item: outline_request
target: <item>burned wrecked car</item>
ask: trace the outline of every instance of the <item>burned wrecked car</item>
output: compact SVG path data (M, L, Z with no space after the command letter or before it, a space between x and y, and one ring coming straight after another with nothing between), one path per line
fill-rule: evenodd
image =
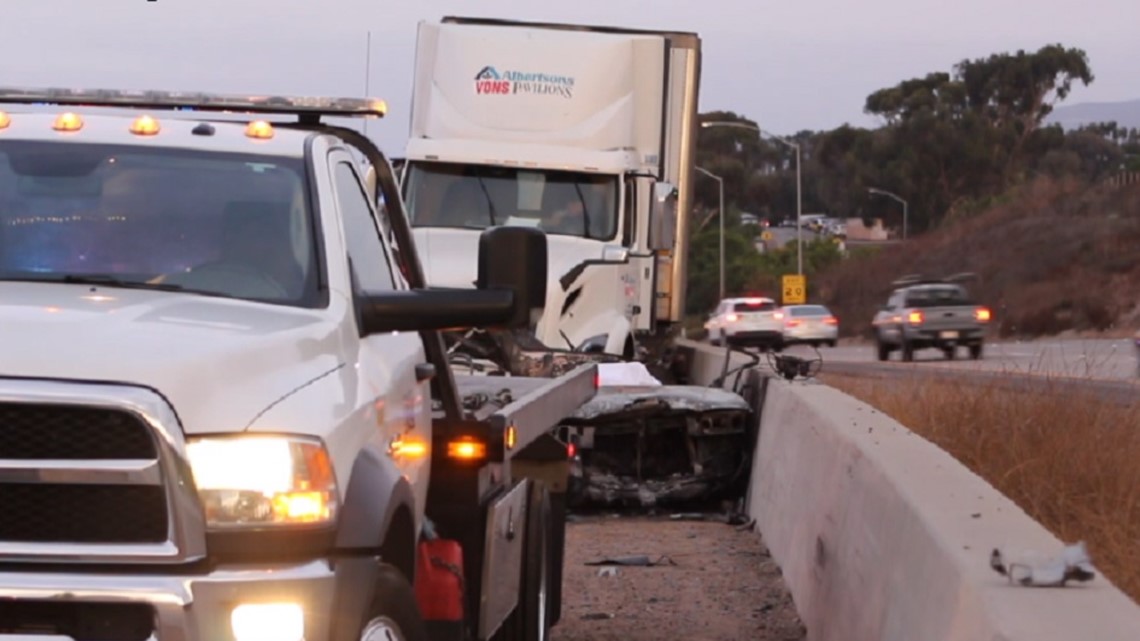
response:
M626 507L676 506L741 495L749 477L756 425L750 403L740 395L720 388L653 384L602 386L594 398L560 424L560 439L572 445L571 477L567 500L569 507L599 506Z

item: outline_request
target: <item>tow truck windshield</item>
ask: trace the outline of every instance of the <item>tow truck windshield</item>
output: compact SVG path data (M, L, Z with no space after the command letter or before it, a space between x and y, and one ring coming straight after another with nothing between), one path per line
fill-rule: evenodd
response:
M406 199L413 226L463 228L479 230L495 226L513 225L537 227L550 234L568 235L601 240L612 240L617 234L618 183L617 176L565 171L518 169L492 166L437 163L409 163Z
M303 161L299 159L154 147L0 140L0 281L45 281L187 292L306 307L319 305L318 266L313 218L308 203Z

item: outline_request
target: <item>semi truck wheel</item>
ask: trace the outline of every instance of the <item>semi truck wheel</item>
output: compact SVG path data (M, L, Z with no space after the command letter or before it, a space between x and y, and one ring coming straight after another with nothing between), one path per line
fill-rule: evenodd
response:
M372 602L358 637L360 641L430 641L424 624L420 616L413 588L399 570L392 565L381 563Z

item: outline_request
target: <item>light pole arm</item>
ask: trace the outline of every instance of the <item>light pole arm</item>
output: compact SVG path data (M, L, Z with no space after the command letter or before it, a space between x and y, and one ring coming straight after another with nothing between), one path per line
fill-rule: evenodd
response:
M868 189L868 193L886 196L901 204L903 208L903 239L906 240L908 233L908 215L909 205L907 201L896 194L878 188L870 187Z

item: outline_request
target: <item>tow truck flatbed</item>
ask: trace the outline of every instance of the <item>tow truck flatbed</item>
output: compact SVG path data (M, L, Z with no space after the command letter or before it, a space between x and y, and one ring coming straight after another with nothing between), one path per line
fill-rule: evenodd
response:
M500 435L510 426L514 425L516 445L513 450L518 451L544 434L548 434L562 420L571 415L595 396L597 389L597 364L587 364L557 378L470 375L456 374L455 379L461 398L472 419L489 424L493 435Z

